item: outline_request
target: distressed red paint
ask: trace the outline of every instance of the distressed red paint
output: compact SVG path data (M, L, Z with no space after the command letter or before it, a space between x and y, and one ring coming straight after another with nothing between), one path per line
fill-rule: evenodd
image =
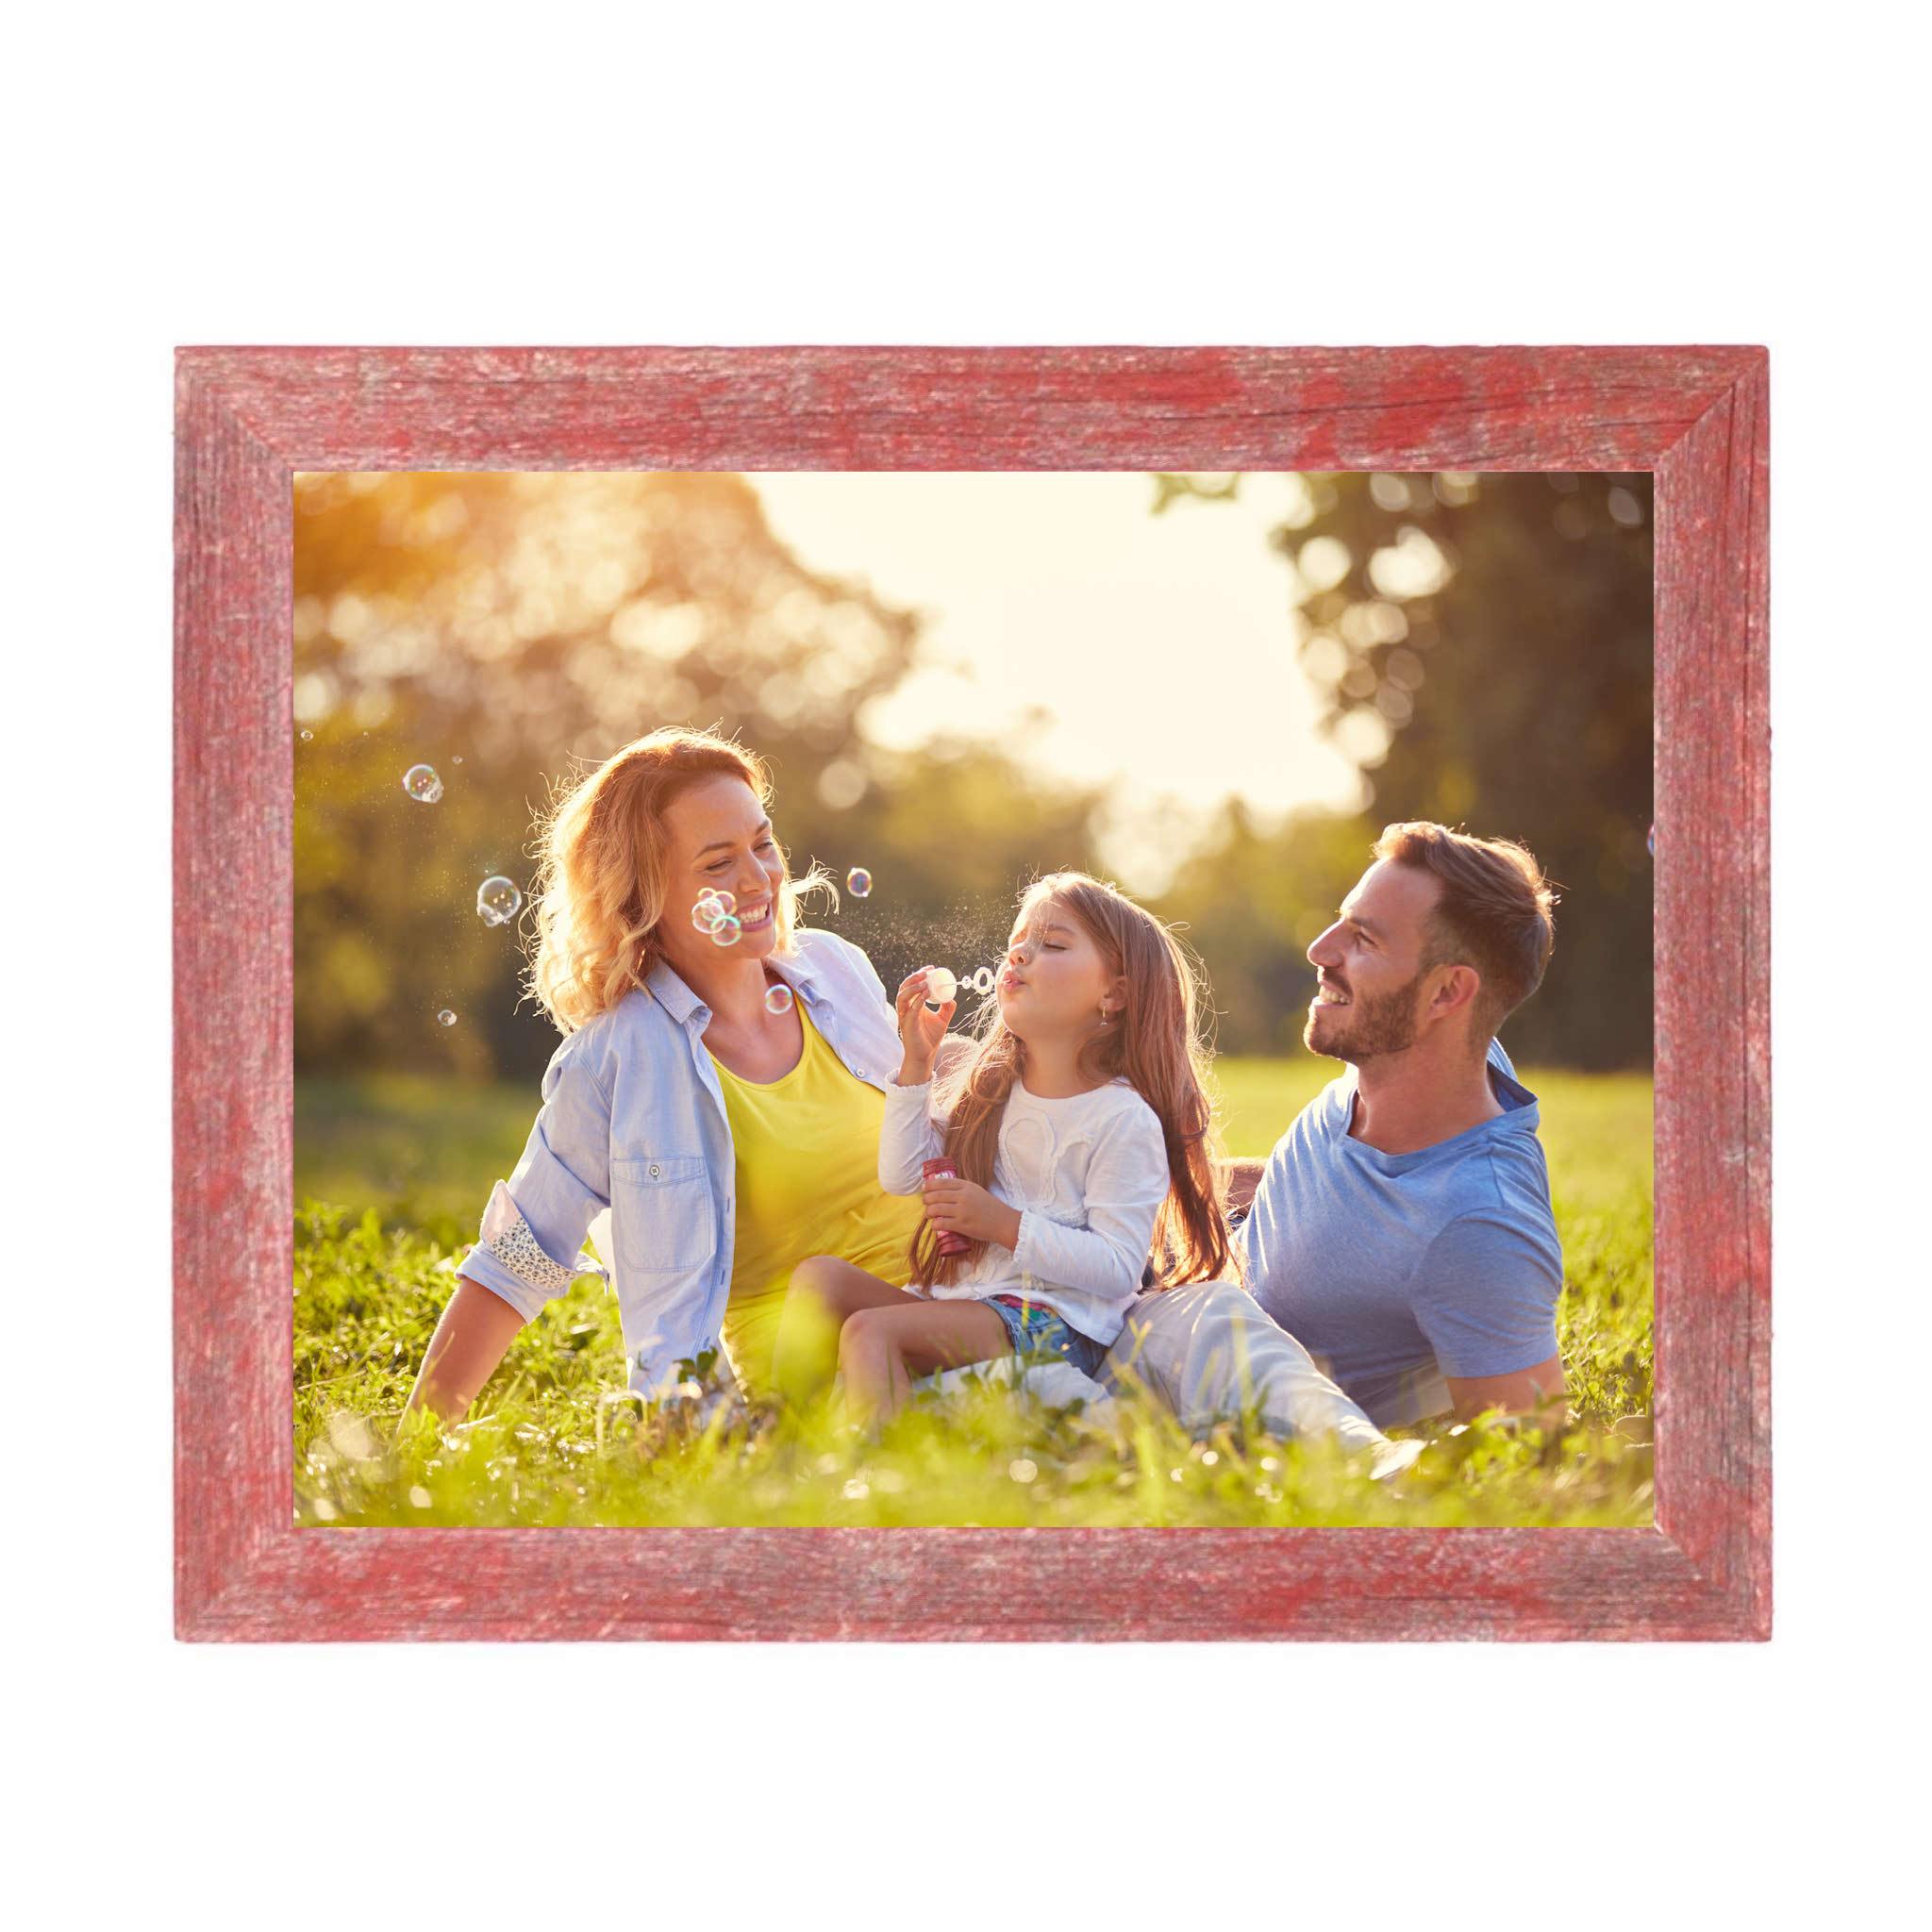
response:
M743 349L183 349L176 359L176 905L240 896L267 916L242 928L178 920L175 941L176 1630L190 1640L658 1638L662 1639L1761 1638L1770 1632L1770 1263L1767 358L1761 348L772 348ZM375 469L1653 469L1657 509L1657 1174L1658 1404L1656 1527L1625 1530L294 1530L290 1318L292 1114L291 594L293 471Z

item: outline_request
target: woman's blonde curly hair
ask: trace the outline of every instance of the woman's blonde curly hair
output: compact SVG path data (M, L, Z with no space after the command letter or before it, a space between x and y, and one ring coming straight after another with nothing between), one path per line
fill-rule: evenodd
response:
M741 779L768 813L773 791L769 769L756 754L709 731L665 727L637 739L572 784L560 786L538 824L539 869L533 895L533 934L526 936L526 991L566 1035L587 1024L641 983L662 954L655 935L667 909L665 809L694 783L719 774ZM792 953L801 894L831 885L816 867L800 880L784 879L774 914L777 953Z

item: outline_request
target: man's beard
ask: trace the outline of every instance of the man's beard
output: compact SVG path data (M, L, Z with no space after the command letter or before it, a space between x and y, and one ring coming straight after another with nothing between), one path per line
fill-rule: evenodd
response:
M1416 1041L1416 992L1422 974L1421 971L1402 987L1377 995L1354 997L1348 1007L1310 1008L1304 1032L1304 1043L1317 1053L1358 1065L1366 1060L1407 1050ZM1320 1042L1316 1038L1318 1024L1328 1029Z

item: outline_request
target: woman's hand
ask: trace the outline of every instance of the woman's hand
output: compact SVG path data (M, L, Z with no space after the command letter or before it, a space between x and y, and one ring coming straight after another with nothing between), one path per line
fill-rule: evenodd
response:
M931 1077L935 1057L955 1009L956 1002L948 1000L932 1012L925 1008L925 970L922 969L908 976L901 984L895 1001L896 1023L904 1053L898 1082L901 1086L920 1085Z
M958 1234L969 1240L988 1241L1015 1251L1021 1234L1021 1212L974 1182L959 1178L927 1179L923 1190L926 1215L939 1232Z

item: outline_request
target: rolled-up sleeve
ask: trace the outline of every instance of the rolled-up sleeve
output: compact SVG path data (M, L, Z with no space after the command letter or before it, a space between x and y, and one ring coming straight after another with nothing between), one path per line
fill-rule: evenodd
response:
M1171 1185L1165 1145L1158 1120L1145 1104L1124 1110L1106 1127L1091 1152L1086 1174L1084 1228L1066 1225L1030 1208L1023 1211L1016 1260L1022 1270L1043 1284L1066 1286L1111 1301L1125 1303L1139 1291L1150 1250L1156 1220Z
M528 1321L583 1273L607 1273L579 1249L591 1221L609 1202L609 1099L577 1046L582 1035L574 1035L560 1045L542 1077L542 1104L521 1157L508 1181L497 1181L483 1215L477 1241L459 1271L501 1297Z
M930 1117L934 1084L929 1080L915 1086L891 1085L887 1091L879 1141L878 1173L880 1187L890 1194L908 1196L923 1191L923 1163L942 1152L943 1139L940 1124Z

